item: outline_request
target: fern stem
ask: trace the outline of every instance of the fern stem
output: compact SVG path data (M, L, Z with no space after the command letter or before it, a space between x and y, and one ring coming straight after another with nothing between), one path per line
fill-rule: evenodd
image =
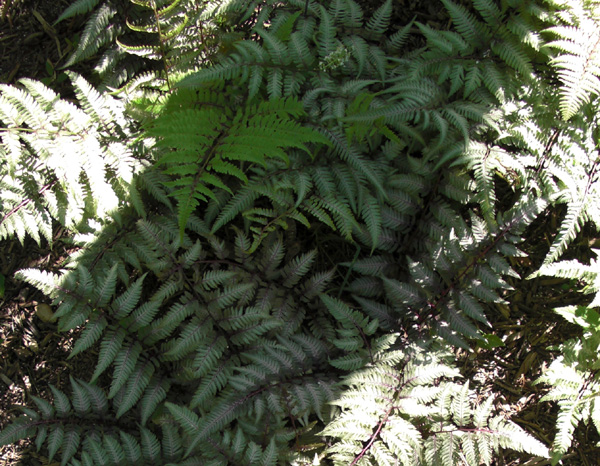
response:
M161 56L163 63L168 88L171 92L172 88L170 80L169 70L170 66L167 59L167 55L165 47L164 37L162 33L161 25L155 0L152 0L152 6L154 14L158 32L159 38L159 43L161 52Z
M385 414L383 419L379 422L375 431L371 437L368 442L354 459L350 465L353 466L357 464L368 451L372 446L377 439L382 430L384 425L386 424L388 420L390 415L394 408L392 405Z
M21 209L29 204L34 199L29 198L27 199L23 199L18 205L14 207L8 212L4 216L0 222L1 225L5 221L11 216L18 212ZM50 183L43 186L38 193L40 195L46 191L52 188L58 181L54 181Z
M358 259L361 249L360 245L357 244L357 248L355 254L351 263L344 277L344 279L342 283L338 292L337 298L340 299L343 292L348 283L350 275L353 269L354 264L355 264Z
M557 141L559 135L561 131L557 127L552 134L545 147L541 159L538 163L538 167L536 169L536 176L545 168L545 163L552 148Z

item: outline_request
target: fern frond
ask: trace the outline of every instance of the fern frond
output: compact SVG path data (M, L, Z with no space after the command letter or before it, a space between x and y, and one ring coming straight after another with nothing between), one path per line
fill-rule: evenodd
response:
M67 7L55 22L55 25L60 22L64 20L80 14L84 14L92 10L98 4L100 0L77 0Z
M442 2L450 14L457 30L460 32L462 36L472 44L475 45L479 43L488 43L491 33L491 32L487 26L476 20L474 16L461 5L456 4L449 0L442 0Z
M389 25L390 20L392 11L392 4L391 0L387 0L384 4L375 11L372 16L367 22L365 26L367 31L373 34L375 38L377 38L384 34Z
M506 303L518 278L512 266L521 237L549 202L573 204L559 241L564 247L583 222L598 223L593 105L584 105L586 124L556 122L557 101L538 31L540 23L556 25L571 18L566 10L554 18L528 3L475 0L470 8L445 0L454 31L412 22L393 32L394 2L387 0L367 19L357 1L132 0L122 3L107 0L95 6L72 62L97 53L102 85L98 91L73 73L76 106L35 81L22 81L22 87L4 86L0 100L2 235L51 239L53 219L85 234L84 247L60 275L26 272L19 275L52 296L60 330L76 329L71 358L90 350L97 356L90 383L73 379L69 395L53 387L54 402L32 397L33 406L0 434L2 442L29 437L52 460L75 466L99 464L340 464L492 464L502 447L548 456L547 448L496 412L491 393L483 400L468 382L458 383L453 350L480 338L492 303ZM554 460L568 447L575 424L588 418L600 425L595 368L600 340L592 309L568 309L558 311L582 327L586 337L563 345L563 365L577 370L544 374L552 389L548 398L564 403ZM563 273L585 280L589 291L598 294L594 272L563 264ZM94 0L77 0L64 18L93 6ZM570 202L568 190L583 178L586 182ZM110 216L105 190L114 193L115 212ZM95 218L99 226L93 232L85 229ZM134 177L134 172L150 164L155 166ZM577 409L566 406L582 395ZM34 158L43 170L29 170Z
M550 42L545 46L558 50L559 55L552 59L551 64L555 67L562 82L560 107L563 119L567 120L573 117L580 108L589 101L592 95L600 94L600 78L598 70L598 52L600 48L600 29L595 18L590 17L586 12L575 17L576 25L571 24L551 27L545 30L559 39Z
M22 241L27 233L39 242L41 235L52 242L51 222L53 218L72 230L89 228L92 219L104 219L121 203L134 174L140 167L126 143L114 140L114 131L130 134L123 107L113 98L99 95L81 76L70 74L72 82L82 108L64 100L41 83L30 80L22 80L23 89L4 85L1 90L0 117L6 126L2 131L2 156L10 163L0 182L6 195L1 210L0 231L4 237L16 235ZM34 157L38 160L36 170L25 169ZM117 175L112 167L119 167ZM69 164L64 163L68 153Z
M117 10L107 3L103 3L97 10L93 12L84 30L77 48L67 61L63 67L67 67L72 65L91 56L99 50L102 45L106 44L114 39L118 33L118 29L115 25L111 24L111 19L117 14Z
M194 110L182 110L160 118L153 124L150 134L157 138L157 147L170 150L159 159L158 164L166 166L165 173L178 176L167 185L177 188L170 194L178 200L180 234L182 234L188 219L199 203L215 197L212 187L230 190L214 173L237 177L242 182L247 182L247 177L236 164L248 163L265 165L268 157L278 158L286 162L288 158L283 149L293 147L308 151L306 143L327 143L326 139L310 128L302 127L292 119L302 115L303 111L298 101L293 98L262 103L258 106L249 106L235 112L217 112L212 109ZM227 114L234 119L231 124L225 121Z

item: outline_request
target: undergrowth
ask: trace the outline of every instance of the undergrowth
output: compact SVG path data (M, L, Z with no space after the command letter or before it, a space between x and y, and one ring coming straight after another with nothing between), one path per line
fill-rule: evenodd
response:
M3 86L0 98L0 181L7 194L1 205L3 236L50 238L52 220L70 229L82 249L59 274L30 268L16 275L52 298L59 330L81 329L70 356L93 350L99 354L90 381L72 373L68 392L51 385L52 401L33 396L21 415L0 433L0 445L28 438L60 465L394 464L415 465L492 464L502 448L559 461L569 449L576 425L590 420L600 429L597 395L598 297L587 307L558 309L560 315L581 326L584 340L569 340L556 348L561 354L538 381L552 387L545 399L558 401L560 411L554 443L547 446L496 410L493 395L483 399L456 367L455 350L489 344L490 316L496 304L509 304L511 283L522 279L510 264L522 257L526 228L552 205L567 208L542 267L536 273L581 280L583 293L598 293L597 266L559 260L584 225L599 226L597 123L596 117L598 24L595 2L473 0L467 7L449 0L440 0L453 24L445 29L415 20L401 25L392 24L393 2L387 0L367 17L354 0L223 1L152 0L77 0L58 20L91 12L79 45L64 67L95 59L97 90L71 72L79 105L62 99L41 83L23 79L20 86ZM499 202L498 181L512 193Z

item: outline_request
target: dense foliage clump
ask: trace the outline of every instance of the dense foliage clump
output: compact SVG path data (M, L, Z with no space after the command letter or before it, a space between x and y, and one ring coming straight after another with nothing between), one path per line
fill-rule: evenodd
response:
M1 184L10 195L1 201L1 236L51 238L52 220L70 229L82 248L61 274L28 268L17 275L53 298L59 330L80 329L70 357L92 350L98 355L90 380L72 374L70 392L51 386L53 401L31 396L32 405L0 433L0 445L28 438L64 465L392 464L415 465L491 464L501 448L559 461L569 449L577 422L590 419L600 429L597 397L598 297L586 308L567 307L558 312L583 328L586 339L564 341L560 355L538 382L553 386L546 398L560 403L554 445L545 445L495 409L493 395L483 399L455 365L456 349L488 344L494 304L508 304L526 229L550 207L564 204L567 214L558 226L543 267L537 273L582 280L585 293L599 293L596 262L558 261L584 225L600 226L596 103L600 28L594 2L474 0L468 5L441 0L453 25L447 29L416 21L395 25L393 1L385 1L367 17L354 0L227 1L77 0L58 20L91 11L78 47L65 66L95 58L98 90L72 73L78 107L32 79L0 89Z

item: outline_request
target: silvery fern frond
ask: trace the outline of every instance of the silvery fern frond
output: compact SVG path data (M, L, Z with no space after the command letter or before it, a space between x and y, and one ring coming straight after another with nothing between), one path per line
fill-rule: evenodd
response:
M0 155L5 163L0 170L0 180L8 195L3 199L0 211L0 237L17 236L22 242L27 232L39 243L41 235L52 242L51 218L73 230L85 230L90 220L107 218L108 214L125 202L124 195L135 174L142 166L142 160L137 160L123 135L131 135L132 131L125 117L123 103L111 96L98 94L80 75L69 73L80 106L65 100L40 82L22 79L19 86L1 85L0 90L0 134L1 138Z

